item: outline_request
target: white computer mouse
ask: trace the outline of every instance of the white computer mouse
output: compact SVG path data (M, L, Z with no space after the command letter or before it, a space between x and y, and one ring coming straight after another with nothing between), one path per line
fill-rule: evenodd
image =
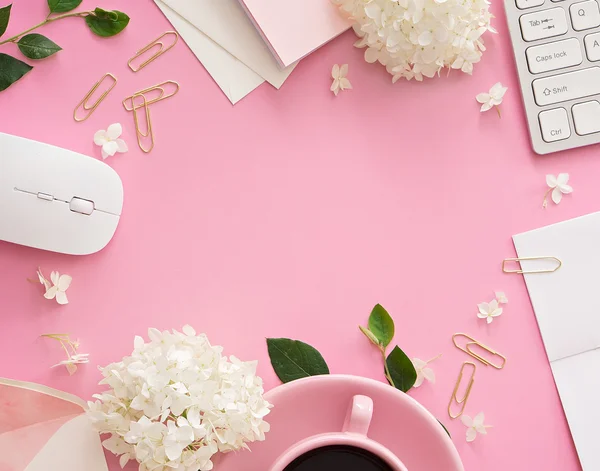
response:
M60 253L78 255L92 254L104 248L113 237L120 219L123 202L123 187L120 177L111 167L96 159L54 146L15 136L0 133L0 240Z

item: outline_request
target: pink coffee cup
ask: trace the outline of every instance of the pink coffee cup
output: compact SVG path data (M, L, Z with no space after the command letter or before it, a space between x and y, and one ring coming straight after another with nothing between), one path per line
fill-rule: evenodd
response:
M326 433L309 437L293 445L282 454L269 469L269 471L282 471L297 458L306 453L319 448L335 445L349 446L364 450L380 458L394 471L408 471L405 466L398 457L385 447L367 436L373 413L373 402L371 398L363 395L355 395L352 400L341 432Z

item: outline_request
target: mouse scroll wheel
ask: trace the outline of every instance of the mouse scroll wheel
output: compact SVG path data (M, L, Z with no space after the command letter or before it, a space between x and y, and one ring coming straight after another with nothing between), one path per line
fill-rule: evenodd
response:
M71 211L87 215L91 215L94 209L94 202L92 201L76 197L73 197L69 204Z

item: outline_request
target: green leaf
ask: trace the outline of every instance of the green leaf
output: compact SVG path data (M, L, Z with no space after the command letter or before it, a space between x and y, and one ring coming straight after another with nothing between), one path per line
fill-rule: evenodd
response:
M452 438L450 433L444 424L438 419L436 419L439 423L450 438Z
M329 374L329 370L327 365L321 354L313 347L300 341L283 338L268 338L267 343L268 351L271 362L276 374L283 383L306 377L318 375Z
M13 57L6 54L0 53L0 92L6 89L11 85L19 80L33 68L33 67Z
M62 48L49 39L40 34L34 33L22 37L17 44L21 52L28 58L37 60L46 58L63 49Z
M396 388L404 392L406 392L412 388L417 378L417 374L412 362L404 352L396 345L385 361L391 377Z
M378 303L373 309L370 315L368 323L369 330L373 333L384 347L390 343L394 336L395 329L393 320L386 310Z
M116 35L126 28L130 20L130 19L126 14L119 11L106 11L97 7L93 14L88 15L85 19L88 26L96 35L103 37L110 37Z
M2 36L5 32L7 28L9 22L11 9L12 8L12 4L5 7L0 8L0 36Z
M359 325L360 330L369 340L372 343L377 346L380 346L380 342L378 338L368 329L364 327Z
M82 2L82 0L48 0L48 5L51 13L61 13L68 12L78 7Z

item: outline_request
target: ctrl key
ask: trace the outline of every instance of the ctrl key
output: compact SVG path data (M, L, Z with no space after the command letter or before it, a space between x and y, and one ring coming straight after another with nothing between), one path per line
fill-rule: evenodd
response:
M564 108L558 108L548 111L544 111L539 114L539 119L543 140L547 142L552 142L566 139L570 137L571 133L568 119L567 112Z

